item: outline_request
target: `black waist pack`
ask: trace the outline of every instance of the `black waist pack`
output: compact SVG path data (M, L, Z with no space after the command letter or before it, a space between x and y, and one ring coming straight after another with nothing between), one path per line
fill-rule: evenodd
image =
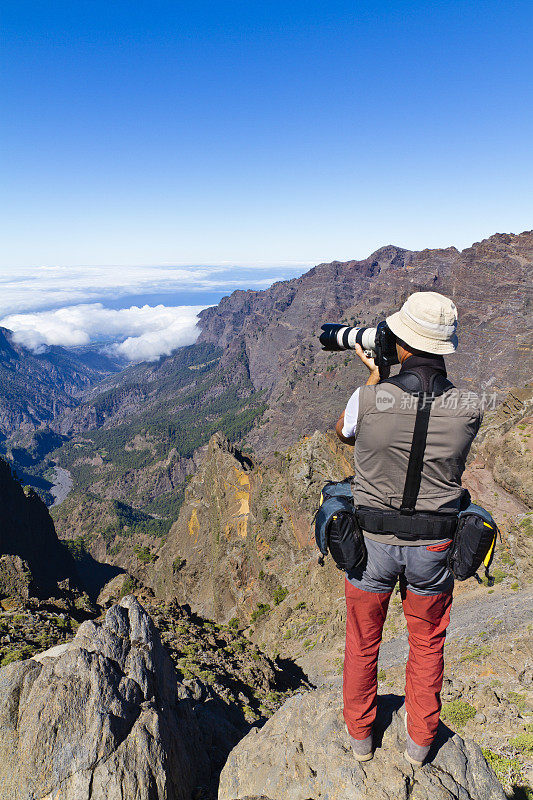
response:
M447 564L457 580L462 581L475 575L483 562L486 576L490 583L489 569L493 559L498 532L498 528L490 513L480 506L470 503L464 510L459 512L457 526L453 541L448 553Z
M454 536L457 524L457 513L425 512L417 512L405 514L398 509L375 509L370 507L356 506L356 512L358 521L362 529L368 533L393 534L398 538L409 541L415 541L419 539L439 539L450 538Z
M315 516L315 536L317 545L322 555L318 562L323 564L323 558L329 551L337 567L344 572L363 566L366 560L366 549L363 536L355 512L350 479L339 482L328 482L323 488L320 500L319 508Z

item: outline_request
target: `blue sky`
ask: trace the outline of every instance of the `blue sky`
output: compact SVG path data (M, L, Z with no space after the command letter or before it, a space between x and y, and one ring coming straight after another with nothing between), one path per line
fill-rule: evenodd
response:
M128 360L154 359L196 339L198 312L238 287L260 289L324 261L363 258L389 242L411 249L454 245L462 248L495 232L519 232L533 227L533 74L532 63L533 5L529 2L259 2L51 1L5 0L2 4L1 107L0 324L12 329L21 343L37 351L54 344L107 346Z
M533 140L532 61L533 5L529 2L252 2L83 2L6 0L2 5L2 209L3 273L21 265L312 264L325 260L359 258L390 242L414 249L448 245L465 246L496 231L519 231L533 227L533 173L530 144Z

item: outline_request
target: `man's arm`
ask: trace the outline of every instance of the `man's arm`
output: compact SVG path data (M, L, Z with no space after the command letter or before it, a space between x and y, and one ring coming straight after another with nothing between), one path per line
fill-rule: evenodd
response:
M355 436L347 437L343 436L342 430L344 425L345 411L343 411L338 421L337 421L335 429L338 437L342 442L348 445L353 446L355 443Z
M359 344L357 344L355 348L356 353L371 373L365 385L376 385L380 381L379 371L375 364L374 359L367 357ZM351 446L355 445L355 435L353 435L348 437L344 436L343 431L345 415L345 411L344 410L336 424L335 428L337 435L341 442Z

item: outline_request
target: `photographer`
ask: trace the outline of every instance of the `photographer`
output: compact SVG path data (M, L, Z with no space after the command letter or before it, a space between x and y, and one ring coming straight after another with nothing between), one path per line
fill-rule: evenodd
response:
M482 415L477 395L459 390L447 381L443 355L456 351L457 310L451 300L435 292L418 292L410 296L399 311L385 320L396 339L396 351L401 368L398 377L383 382L373 359L366 356L358 343L354 350L370 372L367 384L354 392L335 428L341 441L354 446L355 472L353 491L355 506L369 510L368 520L381 509L401 520L415 521L408 537L389 532L368 532L361 523L368 557L364 566L346 573L347 628L343 680L344 716L356 759L363 761L373 757L372 726L376 716L378 652L390 597L398 578L403 608L410 637L405 686L406 759L417 767L426 759L437 729L441 707L440 694L443 678L443 651L452 600L453 576L446 563L448 549L452 543L451 535L438 538L442 516L459 511L464 495L460 482L469 449L480 426ZM402 389L406 380L418 382L419 392ZM425 403L430 398L425 416L418 413L417 403ZM432 386L441 386L439 397L432 394ZM438 522L431 528L431 514Z

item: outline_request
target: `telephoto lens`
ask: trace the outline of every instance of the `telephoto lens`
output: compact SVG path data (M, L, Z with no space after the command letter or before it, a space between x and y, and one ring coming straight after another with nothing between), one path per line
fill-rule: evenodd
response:
M323 333L318 337L324 350L332 352L350 349L355 349L356 344L360 344L364 351L372 357L375 355L376 333L377 329L368 327L360 328L351 327L339 324L335 324L327 323L322 326Z

